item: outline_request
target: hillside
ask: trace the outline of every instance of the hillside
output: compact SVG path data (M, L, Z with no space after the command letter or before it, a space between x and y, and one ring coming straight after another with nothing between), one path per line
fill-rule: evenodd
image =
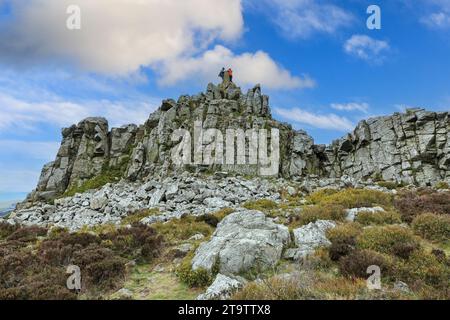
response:
M62 130L63 140L55 160L44 167L36 190L5 219L0 219L0 266L1 274L0 299L241 299L450 299L450 293L450 122L448 112L433 112L417 109L362 121L353 132L329 145L316 145L308 135L272 118L268 99L257 86L244 94L231 82L217 86L210 84L206 92L195 96L182 96L177 100L165 100L142 126L130 125L110 130L104 118L89 118ZM66 288L68 266L76 266L81 272L81 288L77 291ZM379 278L369 277L378 270ZM233 141L231 151L227 142Z

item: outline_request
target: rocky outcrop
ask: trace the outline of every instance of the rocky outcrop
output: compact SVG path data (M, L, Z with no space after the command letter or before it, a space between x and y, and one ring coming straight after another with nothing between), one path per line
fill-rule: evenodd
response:
M296 260L300 260L315 252L315 249L322 246L327 246L331 244L326 235L327 230L334 228L337 224L335 222L326 220L318 220L318 221L310 223L307 225L293 230L295 245L296 243L296 248L291 248L286 251L284 257L288 259Z
M412 184L433 186L438 181L450 181L450 118L448 112L429 112L422 109L411 109L403 113L397 113L392 116L379 117L360 122L353 133L327 147L323 155L327 174L332 177L347 175L357 179L376 177L388 181L394 181Z
M374 118L360 122L354 132L328 146L315 144L312 138L304 131L296 131L288 124L278 122L271 117L269 97L262 94L260 86L256 86L245 94L230 81L217 86L209 83L206 92L193 96L181 96L177 101L170 99L163 101L159 109L150 115L145 124L140 126L130 125L109 130L107 121L102 118L88 118L76 125L62 130L63 139L55 161L44 166L36 191L29 196L29 201L50 200L95 178L112 182L124 179L131 181L140 181L149 177L163 177L184 172L224 172L255 176L261 174L261 167L268 164L258 151L255 159L254 148L248 141L249 136L258 135L259 129L269 129L266 156L273 155L273 150L279 150L279 162L273 174L298 181L313 177L322 179L348 177L354 181L380 179L422 185L433 185L440 181L450 182L450 122L448 112L428 112L419 108L390 116ZM233 130L234 134L244 132L244 153L239 156L239 140L226 131ZM233 144L233 152L229 155L220 145L229 139ZM270 129L279 129L279 142L270 135ZM184 161L181 166L174 158L174 149ZM185 130L183 135L176 135L181 130ZM187 141L190 147L183 147Z
M196 251L192 263L192 270L203 269L211 272L216 265L220 273L225 274L244 274L255 268L262 270L275 266L281 257L283 249L290 241L290 235L288 227L274 223L272 219L266 217L263 213L258 211L243 210L231 214L223 219L218 225L210 241L202 243Z

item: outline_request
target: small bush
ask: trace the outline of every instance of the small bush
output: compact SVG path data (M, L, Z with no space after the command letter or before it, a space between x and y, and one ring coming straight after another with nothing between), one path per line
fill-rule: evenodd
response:
M311 299L315 298L312 293L308 289L301 286L298 282L293 279L285 279L281 277L274 276L261 282L250 282L240 290L233 295L232 300L296 300Z
M399 187L401 187L401 185L395 182L389 181L380 181L376 183L381 187L383 187L390 190L393 190Z
M425 190L401 192L395 199L394 204L397 210L402 215L402 220L408 223L412 222L416 216L426 213L443 214L450 214L450 192L437 192L427 189L423 189Z
M349 223L340 225L335 228L327 230L327 238L331 241L331 245L329 248L329 256L332 261L338 261L340 258L349 254L355 249L356 245L356 239L358 235L362 232L362 227L357 223Z
M164 241L163 237L153 228L139 223L135 223L129 228L122 228L106 234L101 235L102 241L106 241L113 251L122 257L135 260L140 260L144 262L150 262L160 254Z
M220 222L219 218L214 215L210 214L206 214L198 217L196 219L197 222L203 222L211 226L212 227L216 228L219 222Z
M380 267L382 274L383 275L387 274L391 267L391 263L387 257L377 252L369 250L355 250L348 255L341 258L338 263L341 274L347 277L367 278L369 276L367 272L368 267L374 265Z
M89 264L85 269L88 276L87 282L90 282L94 285L100 286L105 289L112 289L120 286L116 283L120 280L124 278L125 274L125 264L127 261L122 258L113 256L111 257L105 258L93 263Z
M227 216L236 211L234 210L236 209L228 208L224 208L214 213L213 216L215 216L219 221L219 222L225 218Z
M0 239L4 239L8 237L16 231L19 227L16 225L12 225L8 223L4 222L0 222Z
M309 201L315 204L335 204L343 206L345 208L358 208L363 207L384 206L388 207L392 205L392 195L378 191L373 190L359 189L346 189L341 191L320 191L317 193L315 193L308 197Z
M401 223L401 215L394 211L379 211L371 213L367 211L358 213L356 221L364 225L376 225L393 224L397 224Z
M432 249L431 254L435 256L438 261L443 264L447 264L447 256L445 252L445 251L438 249ZM450 267L450 264L449 265Z
M307 273L293 277L274 276L267 279L263 279L257 282L250 282L239 291L232 296L232 299L239 300L329 300L360 299L365 295L371 297L366 287L366 281L358 279L349 279L342 277L333 277L325 276L319 273L307 272Z
M159 213L159 209L155 208L157 209L147 209L138 211L131 214L124 218L121 223L122 225L126 225L138 223L143 219L153 215L155 215Z
M198 222L195 217L189 216L179 219L175 219L165 223L161 223L163 222L153 224L152 227L168 241L171 242L178 242L181 240L186 240L196 234L202 234L206 237L210 236L214 229L209 225L204 222Z
M330 245L329 250L329 256L332 261L339 261L342 257L346 256L352 252L355 248L356 242L356 240L351 238L347 238L347 239L334 242Z
M192 260L193 256L192 253L185 257L185 258L180 265L176 270L176 274L179 279L184 283L190 287L205 287L210 285L213 281L215 275L202 268L195 270L192 269Z
M377 251L381 253L397 255L403 257L405 257L404 248L408 248L408 250L413 250L420 247L418 240L410 230L399 226L389 226L377 227L379 226L365 229L357 239L357 244L359 248Z
M47 229L35 226L30 226L32 227L23 227L16 230L6 238L8 239L6 240L10 241L14 240L24 242L31 242L36 241L38 237L46 236L47 232Z
M425 285L429 285L433 287L447 292L449 288L450 269L443 264L439 262L436 256L423 250L415 250L407 260L399 260L396 266L396 276L401 280L418 287Z
M448 183L443 181L441 181L436 184L435 188L439 190L445 190L443 189L447 190L450 189L450 187Z
M292 228L296 227L309 224L309 223L314 222L318 220L326 220L341 221L345 220L346 214L345 208L339 205L330 204L325 205L320 205L305 207L297 217L294 217L293 221L291 224Z
M350 238L355 238L361 234L363 230L362 226L358 223L345 223L347 224L342 224L337 226L334 228L328 230L326 234L327 238L332 242L343 240Z
M450 215L438 215L429 213L420 215L415 218L412 223L412 227L415 233L426 239L433 241L440 241L444 242L450 240Z
M265 199L259 199L261 200L250 201L244 204L243 207L249 210L256 210L265 212L265 211L277 209L279 205L275 202L271 200Z
M323 200L328 198L328 197L333 195L339 193L339 190L335 189L330 189L326 188L317 191L309 195L307 198L308 201L313 204L318 204L322 202Z

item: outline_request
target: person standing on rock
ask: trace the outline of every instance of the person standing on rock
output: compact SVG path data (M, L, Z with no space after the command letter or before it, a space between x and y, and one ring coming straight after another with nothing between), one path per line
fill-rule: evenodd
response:
M233 72L231 68L229 68L228 71L227 70L229 76L230 82L233 82Z
M225 69L224 66L219 74L219 76L222 80L223 82L225 75Z

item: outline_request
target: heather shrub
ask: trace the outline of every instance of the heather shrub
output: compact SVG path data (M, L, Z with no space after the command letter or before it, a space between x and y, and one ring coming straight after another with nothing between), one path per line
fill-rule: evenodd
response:
M304 208L299 215L294 217L291 223L291 227L295 228L296 227L306 225L312 222L319 220L326 220L341 221L345 220L346 212L344 208L340 205L330 204L322 205L309 206Z
M356 245L356 239L358 235L362 232L362 227L357 223L349 223L340 225L335 228L327 230L327 237L330 241L331 245L328 250L330 259L333 261L338 261L342 257L347 255L355 249Z
M143 219L153 215L157 215L159 213L159 209L155 208L157 209L148 209L140 210L136 212L130 214L121 221L122 225L125 225L138 223Z
M253 210L263 211L264 212L270 210L277 209L279 205L275 202L271 200L267 199L261 199L259 200L251 201L247 202L242 206L246 208L246 209Z
M219 222L225 218L227 216L236 211L234 210L236 209L228 208L224 208L214 213L213 216L215 216L219 221Z
M161 222L153 224L152 226L157 232L163 236L166 241L173 242L177 242L181 240L186 240L196 234L201 234L207 237L211 235L214 229L209 225L204 222L198 222L195 217L190 216L179 219L175 219L165 223Z
M347 277L366 278L369 276L367 272L368 267L374 265L380 267L382 275L387 275L390 271L392 263L388 257L377 252L370 250L354 250L349 254L341 258L338 263L340 272L343 275Z
M335 228L334 228L327 230L326 236L331 242L335 242L340 240L344 240L350 238L355 238L361 234L363 230L362 226L358 223L347 223L336 226Z
M357 239L357 246L361 249L367 249L377 251L381 253L396 255L402 257L406 257L404 250L407 249L409 253L414 250L420 247L419 241L409 229L398 226L378 226L365 229Z
M23 227L19 228L9 235L9 236L5 239L10 241L13 240L24 242L31 242L36 241L38 237L46 236L47 232L47 229L40 227L36 226L32 226L30 227Z
M443 181L441 181L436 184L435 188L441 190L445 189L446 190L450 189L450 187L448 183Z
M426 213L441 214L450 214L450 192L437 192L427 189L416 191L408 191L400 193L395 199L394 204L397 210L402 215L402 220L408 223L412 222L416 216Z
M213 282L216 272L210 272L204 269L200 268L196 270L192 270L192 264L193 252L183 259L182 263L178 267L176 270L176 274L179 279L184 283L190 287L204 287L209 286Z
M449 289L450 283L449 281L450 277L450 268L444 264L440 262L436 256L423 250L417 250L412 253L408 259L396 261L395 273L397 278L410 284L417 288L419 288L424 285L428 285L442 291L450 293Z
M393 190L401 186L402 185L392 181L380 181L376 183L381 187L383 187L390 190Z
M232 297L233 300L295 300L312 299L316 298L311 291L299 284L299 282L293 279L286 279L275 276L268 279L266 279L260 282L251 282L246 285L240 290L235 293Z
M152 227L137 223L135 223L129 228L121 228L109 233L103 234L100 236L102 240L108 244L115 253L123 257L131 259L141 260L149 262L160 254L164 241L163 237L157 233L157 231Z
M372 212L364 211L357 214L356 221L366 226L371 225L398 224L401 223L401 216L398 212L387 210L389 211L379 211L371 213Z
M435 256L435 257L440 263L444 264L448 264L449 268L450 266L450 264L447 262L450 262L450 261L447 261L447 257L446 252L440 249L432 249L431 254Z
M383 206L388 207L392 205L392 195L382 192L373 190L361 189L353 189L352 188L339 191L328 191L323 190L313 194L307 198L311 202L315 204L334 204L343 206L345 208L357 208L364 207Z
M211 226L212 227L216 228L218 224L220 221L218 217L214 215L210 214L205 214L207 215L203 215L196 218L196 221L201 222L203 222Z
M444 242L450 240L450 215L439 215L428 213L415 217L412 223L412 227L415 233L426 239L433 241L440 241Z
M13 233L19 228L17 225L12 225L8 223L4 222L0 222L0 240L8 237Z
M273 276L267 279L262 279L256 282L250 282L232 296L233 300L329 300L360 299L365 296L371 298L370 292L368 292L365 280L357 279L350 279L342 277L330 277L320 273L308 272L296 277Z

